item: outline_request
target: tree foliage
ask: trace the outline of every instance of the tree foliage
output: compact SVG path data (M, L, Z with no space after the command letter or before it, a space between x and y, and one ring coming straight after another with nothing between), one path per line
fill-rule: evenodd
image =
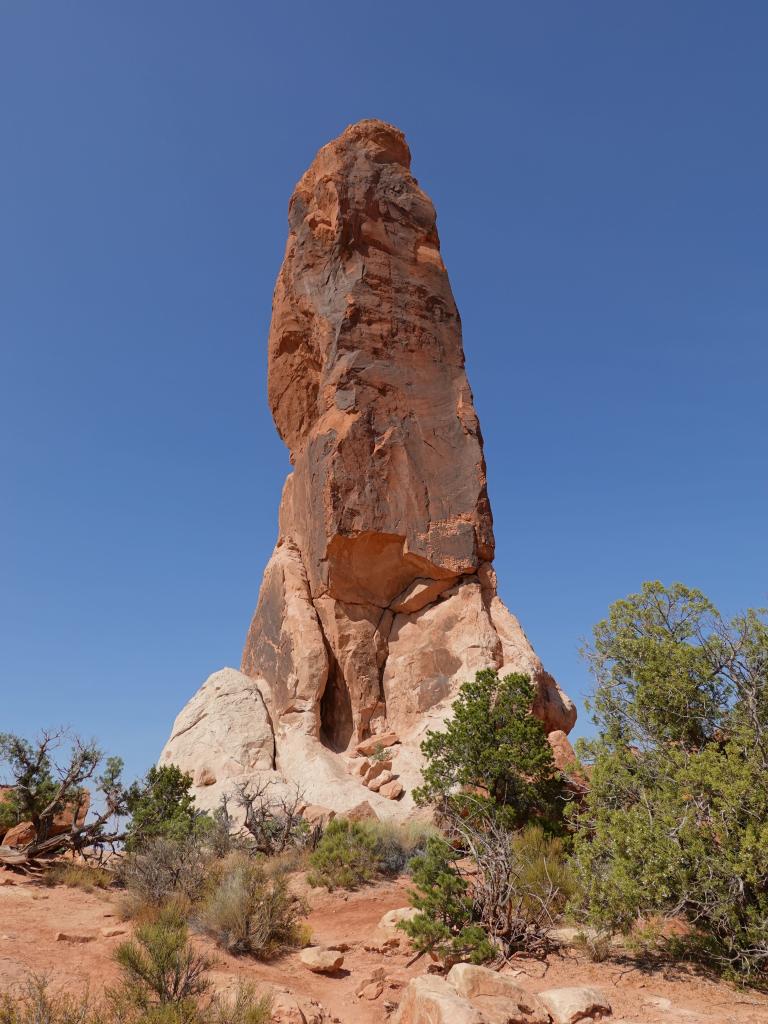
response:
M94 741L85 741L63 729L43 731L34 743L11 733L0 734L0 764L5 764L11 789L0 803L0 827L9 828L23 821L30 821L34 827L34 836L27 849L30 856L55 852L67 847L80 851L85 846L118 841L121 837L116 828L117 820L127 813L126 791L121 779L123 764L120 758L106 758ZM101 797L102 810L87 825L80 819L87 795L86 784L90 782ZM58 836L51 835L55 819L66 811L73 820L69 831ZM96 773L102 764L104 769L100 776ZM106 827L111 821L114 828Z
M563 787L543 725L531 713L535 692L527 675L511 674L500 679L496 670L487 669L461 687L443 732L429 732L421 748L424 754L423 785L413 793L418 804L434 804L446 838L431 841L424 855L413 862L414 891L410 901L420 913L402 926L419 950L428 951L448 963L463 959L477 963L523 950L532 954L546 951L548 931L573 889L562 842L551 835L562 827Z
M660 913L685 917L694 931L688 945L730 973L768 984L768 625L763 614L753 609L727 623L704 594L677 583L668 588L655 581L611 607L608 617L594 628L594 641L587 652L595 677L593 711L599 734L593 742L579 744L581 757L592 764L590 790L583 805L576 812L575 861L586 896L589 918L598 926L629 930L637 919Z
M477 672L474 680L463 684L453 705L452 715L443 732L429 732L421 747L427 763L423 771L423 785L413 792L418 804L436 804L440 813L465 815L480 807L483 813L491 813L509 827L516 827L534 817L549 822L557 821L562 809L562 785L542 723L530 713L535 693L528 676L515 673L500 679L496 670L489 669Z
M211 827L212 821L205 813L195 809L195 798L191 793L192 779L190 775L182 772L175 764L151 767L142 783L133 783L127 794L127 805L132 817L126 833L125 849L132 852L151 839L161 838L181 842L193 836L201 834Z
M477 922L468 883L456 866L461 854L442 837L429 837L425 852L412 861L412 877L417 888L411 895L411 905L420 912L409 920L402 921L398 925L409 937L415 950L432 954L448 966L461 960L481 964L493 958L498 950L490 942L484 928Z

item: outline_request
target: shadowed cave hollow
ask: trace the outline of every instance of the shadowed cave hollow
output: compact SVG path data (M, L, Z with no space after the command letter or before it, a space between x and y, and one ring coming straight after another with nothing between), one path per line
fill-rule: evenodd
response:
M345 751L349 746L353 733L353 718L350 694L342 673L338 664L329 650L331 664L326 685L320 703L320 740L324 746L337 753Z

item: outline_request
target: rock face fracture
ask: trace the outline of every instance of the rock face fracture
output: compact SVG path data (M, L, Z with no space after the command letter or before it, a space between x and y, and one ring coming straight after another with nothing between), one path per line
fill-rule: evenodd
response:
M278 541L265 573L238 674L230 669L212 676L180 715L161 758L192 772L200 806L211 806L236 783L267 775L300 786L308 799L344 812L366 799L381 813L402 815L413 808L409 788L418 781L420 740L446 717L459 686L481 668L528 672L538 688L534 712L549 730L570 731L576 710L541 664L516 619L499 600L493 568L494 541L481 434L464 366L460 319L440 252L434 206L410 172L410 153L402 132L380 121L366 120L351 126L321 150L297 186L289 204L289 238L275 290L269 344L268 396L277 429L290 451L293 470L286 480L280 508ZM386 783L363 789L370 767L349 758L376 735L397 754Z

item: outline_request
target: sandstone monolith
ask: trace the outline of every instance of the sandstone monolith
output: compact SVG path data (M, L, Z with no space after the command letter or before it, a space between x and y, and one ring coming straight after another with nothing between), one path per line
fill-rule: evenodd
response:
M493 568L494 540L481 433L465 369L460 320L440 251L434 206L410 172L410 152L401 131L379 120L354 124L320 150L290 198L288 243L275 289L268 352L268 397L277 429L289 449L292 467L282 494L277 545L266 569L240 667L263 701L252 700L254 737L262 737L267 719L272 735L262 741L263 762L221 749L223 731L208 724L231 715L238 751L249 728L247 686L236 697L208 685L195 698L194 714L183 713L161 758L199 773L201 806L220 796L230 777L271 769L276 781L299 784L307 800L343 811L368 798L378 813L403 814L412 808L409 793L420 772L419 742L428 728L439 728L461 683L483 667L529 672L538 690L534 710L549 730L569 731L575 721L575 707L541 665L518 622L501 601ZM344 769L358 742L390 732L401 742L392 773L406 789L398 803L363 788L362 778ZM208 757L208 737L218 752Z

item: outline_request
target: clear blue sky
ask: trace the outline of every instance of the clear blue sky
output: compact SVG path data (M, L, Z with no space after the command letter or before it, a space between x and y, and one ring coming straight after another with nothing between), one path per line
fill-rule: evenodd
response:
M277 506L288 460L267 408L265 376L271 293L286 237L286 205L294 184L320 146L354 120L375 116L397 123L410 139L416 175L436 203L443 249L464 323L468 368L486 441L502 594L559 680L580 703L590 682L576 650L609 603L653 577L700 586L726 611L768 602L768 398L768 5L761 0L482 2L293 2L287 5L240 0L79 0L75 3L0 1L0 728L23 732L65 721L125 757L131 774L143 771L158 753L177 711L212 670L237 663L276 528Z

